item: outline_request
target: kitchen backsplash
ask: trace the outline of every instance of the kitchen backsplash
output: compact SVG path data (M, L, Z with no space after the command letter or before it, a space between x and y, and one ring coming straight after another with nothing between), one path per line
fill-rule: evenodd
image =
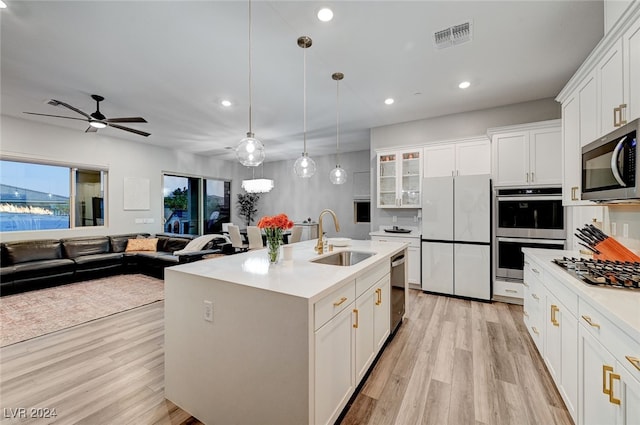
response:
M567 234L572 236L576 228L580 228L596 219L595 223L602 226L602 230L607 234L614 237L618 241L634 252L640 255L640 205L609 205L607 206L589 206L573 207L571 213L573 221L571 227L567 227ZM575 240L577 238L571 238L573 245L570 249L578 250L580 247Z

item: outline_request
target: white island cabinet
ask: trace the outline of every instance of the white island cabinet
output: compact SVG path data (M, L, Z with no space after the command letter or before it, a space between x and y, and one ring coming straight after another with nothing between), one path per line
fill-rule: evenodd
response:
M333 424L387 340L390 329L390 257L407 249L406 243L352 241L351 246L318 256L313 250L316 240L293 244L293 259L269 266L265 249L172 267L165 270L165 397L206 424ZM352 266L339 266L316 263L309 260L331 255L340 250L375 253L370 257Z
M573 420L576 425L640 425L640 295L637 291L588 285L552 262L554 258L579 256L578 252L524 248L525 261L524 282L525 286L524 315L523 320L558 389Z

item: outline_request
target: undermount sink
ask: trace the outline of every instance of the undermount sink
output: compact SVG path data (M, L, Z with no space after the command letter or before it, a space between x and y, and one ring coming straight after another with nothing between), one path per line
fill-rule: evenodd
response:
M356 264L376 254L369 252L347 251L340 251L333 254L315 259L311 260L312 262L331 265L342 266L351 266Z

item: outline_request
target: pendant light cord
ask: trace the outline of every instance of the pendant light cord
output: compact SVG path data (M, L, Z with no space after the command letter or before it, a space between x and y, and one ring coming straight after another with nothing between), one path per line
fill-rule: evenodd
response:
M307 117L306 110L306 102L307 104L306 94L306 46L303 50L303 134L304 150L304 154L307 154L306 141L307 123L306 121Z
M248 53L249 71L249 133L253 134L252 129L252 61L251 56L252 48L251 50L252 44L252 13L251 0L249 0L248 14L249 16L249 31L248 35L249 41Z
M336 162L338 166L340 164L339 157L339 83L340 79L336 80L337 87L336 91L337 95L336 110Z

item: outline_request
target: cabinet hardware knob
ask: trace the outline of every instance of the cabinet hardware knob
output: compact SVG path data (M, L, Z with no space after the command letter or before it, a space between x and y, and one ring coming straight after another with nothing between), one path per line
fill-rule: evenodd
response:
M590 316L582 315L582 318L591 326L600 329L600 325L594 322L593 321Z
M358 309L353 309L353 313L355 313L355 323L353 324L353 328L358 328L359 318L359 314Z
M636 369L640 370L640 358L638 358L630 356L625 356L625 357Z
M338 301L333 303L334 307L340 306L340 305L344 303L347 299L346 297L340 297L342 298Z
M537 335L539 335L539 332L536 327L533 327L531 328L533 332Z
M555 313L559 311L559 308L555 305L551 305L551 322L554 326L559 327L560 324L559 323L556 318Z
M523 312L524 316L529 317L529 315L526 310L523 310Z
M523 282L523 285L528 288L529 286L529 284L525 282Z
M534 300L539 300L539 297L534 293L532 293L532 298L536 299Z

